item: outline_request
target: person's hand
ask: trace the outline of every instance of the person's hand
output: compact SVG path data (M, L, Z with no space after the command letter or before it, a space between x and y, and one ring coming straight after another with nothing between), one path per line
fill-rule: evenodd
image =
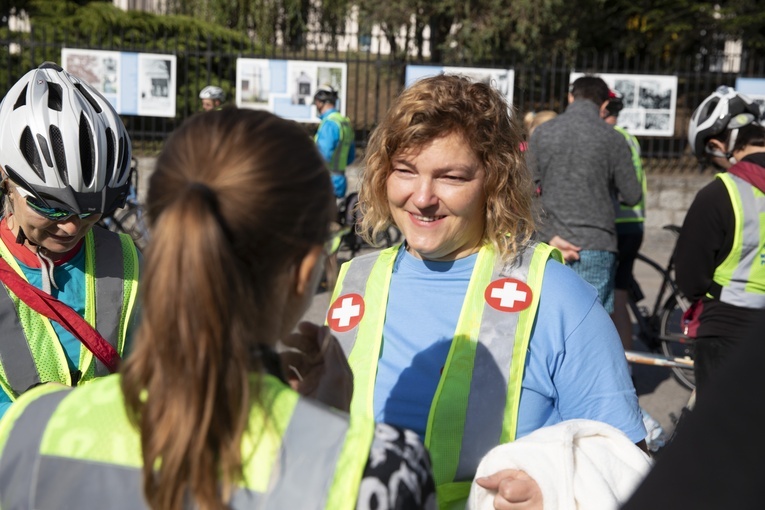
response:
M536 481L523 471L512 469L505 469L490 476L478 478L475 481L479 486L489 491L496 492L494 500L494 509L499 510L543 510L543 496L540 488Z
M557 248L561 251L565 261L570 262L580 260L579 252L582 249L557 235L550 239L548 244L553 247Z
M281 358L283 370L292 388L302 395L313 398L338 409L349 411L353 392L353 375L340 344L327 327L323 327L307 322L301 322L298 326L298 331L283 339L282 343L291 349L281 353Z

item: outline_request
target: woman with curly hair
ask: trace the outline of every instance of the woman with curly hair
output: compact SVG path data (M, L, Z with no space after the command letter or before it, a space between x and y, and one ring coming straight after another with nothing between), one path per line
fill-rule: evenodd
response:
M342 268L326 321L347 353L354 375L354 394L350 412L407 427L420 435L431 453L441 509L463 506L480 459L493 447L526 435L542 427L575 418L599 420L620 429L638 444L645 436L636 395L614 325L598 301L595 291L563 264L557 250L533 240L532 181L521 151L521 132L512 122L508 104L495 89L462 77L444 75L420 80L401 94L370 139L360 195L363 233L370 241L394 223L406 237L402 245L353 259ZM530 490L523 496L530 503L541 496L523 473L503 471L481 482L512 499L507 485L517 482Z

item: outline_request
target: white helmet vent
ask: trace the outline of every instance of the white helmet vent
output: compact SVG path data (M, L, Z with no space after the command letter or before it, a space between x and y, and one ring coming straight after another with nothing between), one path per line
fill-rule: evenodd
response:
M53 155L59 175L65 185L69 185L65 152L63 140L61 132L57 126L51 125L49 130Z
M53 110L61 112L63 108L62 88L59 84L48 82L48 107Z
M41 159L35 144L33 135L30 128L26 127L21 134L20 145L23 155L26 161L35 173L42 179L44 179L44 171L42 167Z
M82 179L84 183L90 184L93 180L95 162L94 160L95 156L92 145L93 135L88 122L84 114L81 113L79 125L80 130L79 135L80 158Z
M85 87L83 87L81 83L78 82L74 84L76 89L80 92L91 105L97 113L101 113L102 111L101 107L98 103L92 96Z
M28 85L26 85L21 92L13 108L15 110L22 106L26 105L26 98Z
M53 166L49 149L46 139L42 135L38 134L37 136L37 140L40 146L41 151L47 165L47 166L51 167Z
M106 157L106 169L107 169L105 177L106 181L110 182L112 178L114 170L115 154L115 145L114 136L113 132L111 128L106 128L105 133L107 146Z

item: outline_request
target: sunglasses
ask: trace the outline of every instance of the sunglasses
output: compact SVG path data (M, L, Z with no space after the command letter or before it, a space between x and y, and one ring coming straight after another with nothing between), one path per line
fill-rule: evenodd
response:
M53 222L59 222L67 220L73 216L77 216L82 220L83 220L97 213L92 212L88 213L76 213L63 209L46 207L33 195L24 188L17 186L16 189L20 196L24 198L28 206L37 214Z
M350 232L350 227L346 226L341 228L338 230L331 233L329 238L324 244L324 250L327 255L333 255L337 253L342 243L342 238Z

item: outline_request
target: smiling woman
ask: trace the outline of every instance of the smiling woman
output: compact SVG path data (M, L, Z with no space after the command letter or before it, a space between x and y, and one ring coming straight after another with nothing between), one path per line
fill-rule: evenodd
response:
M354 390L351 412L414 430L423 438L432 455L440 509L463 508L480 459L492 448L565 420L584 418L605 422L621 430L636 444L646 437L618 334L593 289L562 264L559 251L533 240L532 182L520 149L521 136L503 96L489 86L458 76L443 75L420 80L400 95L370 139L360 196L363 231L370 241L392 224L400 229L406 240L399 246L358 257L342 267L327 320L344 349L354 373ZM540 488L526 476L520 489L527 509L541 507ZM519 477L501 472L480 482L491 490L516 483Z
M484 205L485 201L484 185L485 179L485 170L460 134L452 133L428 143L420 149L403 151L393 161L393 169L387 181L387 193L392 219L407 240L408 250L418 258L436 261L454 260L477 252L481 245L485 221Z

